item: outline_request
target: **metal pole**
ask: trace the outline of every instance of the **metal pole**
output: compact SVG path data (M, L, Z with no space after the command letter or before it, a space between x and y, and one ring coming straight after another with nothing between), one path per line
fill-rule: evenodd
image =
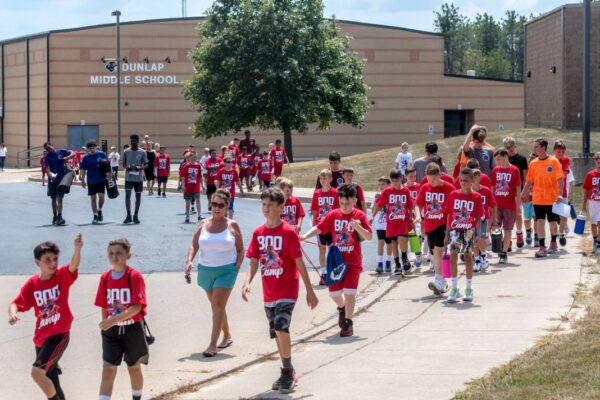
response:
M584 0L583 11L583 111L583 156L588 157L590 153L590 101L590 54L591 50L590 43L591 7L591 0Z
M121 75L120 67L121 63L120 50L120 20L121 12L117 10L112 12L111 16L116 16L116 52L117 74L117 102L116 123L117 145L117 151L120 152L121 150L121 88L120 73Z

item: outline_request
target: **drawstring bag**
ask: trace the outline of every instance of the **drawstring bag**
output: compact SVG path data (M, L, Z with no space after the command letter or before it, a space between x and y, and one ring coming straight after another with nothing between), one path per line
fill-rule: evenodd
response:
M343 259L341 252L337 246L331 245L329 248L327 256L326 269L325 283L327 286L331 286L343 280L344 277L347 270L347 265Z
M69 169L66 169L66 171L59 184L57 188L57 190L65 194L66 194L70 193L70 189L75 176L73 170Z

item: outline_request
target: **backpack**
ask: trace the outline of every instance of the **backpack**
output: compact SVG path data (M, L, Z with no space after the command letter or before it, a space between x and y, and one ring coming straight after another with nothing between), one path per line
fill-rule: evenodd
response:
M325 283L327 286L331 286L343 280L344 277L347 270L347 265L343 259L341 252L336 245L330 245L328 251L326 263L326 270Z

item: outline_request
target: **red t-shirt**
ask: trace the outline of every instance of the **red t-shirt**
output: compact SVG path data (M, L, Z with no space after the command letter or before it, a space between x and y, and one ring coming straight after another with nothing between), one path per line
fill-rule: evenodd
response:
M41 280L39 275L35 275L29 278L21 289L16 298L12 301L17 307L20 312L25 312L33 307L35 312L36 321L33 340L36 347L41 347L48 337L55 335L70 332L73 316L68 303L69 297L69 290L71 286L78 277L78 271L71 273L66 265L57 269L51 279L45 281Z
M238 146L234 145L229 145L227 149L228 152L230 156L234 162L236 161L239 154L239 150Z
M446 173L442 173L441 175L441 179L444 181L454 184L454 180L452 176L451 176ZM428 183L427 176L426 176L421 180L420 185L422 186L427 183Z
M170 170L170 166L171 160L170 155L166 154L160 154L160 153L156 155L154 162L154 166L157 167L157 176L161 177L168 176L169 176Z
M489 220L491 216L491 211L493 207L497 205L496 200L491 191L487 186L480 185L480 189L475 192L480 193L481 197L482 204L485 220Z
M483 209L481 196L478 192L473 192L470 194L463 194L460 190L456 190L448 195L445 211L448 217L447 221L448 229L457 231L462 230L467 230L475 228L477 224L477 219L483 217Z
M250 259L257 259L262 279L264 303L274 303L280 300L288 300L297 301L299 289L299 274L294 260L302 257L300 242L298 235L293 227L284 221L280 225L274 228L267 228L265 224L254 230L249 246L246 252L246 257Z
M333 237L333 244L338 247L344 260L349 268L356 268L362 271L362 254L360 241L358 235L349 224L351 220L359 220L363 228L371 232L371 228L365 213L363 211L353 208L351 213L345 215L340 209L336 209L326 215L324 219L317 224L317 228L324 234L331 233Z
M248 170L253 167L254 157L250 154L240 154L238 158L237 164L239 165L240 170Z
M201 172L202 169L200 163L187 163L182 166L179 172L179 176L184 179L184 194L201 193L201 181L202 177Z
M236 170L234 169L228 171L223 167L218 173L215 179L220 182L220 188L223 188L229 190L232 199L235 198L236 188L236 183L239 182L239 176Z
M492 187L492 180L486 175L482 173L480 176L480 185L483 186L490 188ZM458 176L457 179L452 182L457 190L461 190L460 181Z
M454 186L448 182L442 181L440 186L433 186L428 183L422 186L416 201L416 204L424 210L422 215L423 221L424 232L428 233L433 231L437 228L446 224L447 220L445 212L445 206L450 194L455 190Z
M364 191L361 185L355 183L352 185L354 185L357 191L357 201L355 205L356 208L362 210L362 205L365 204L365 198Z
M413 200L413 204L415 202L418 196L420 189L422 185L418 183L413 184L415 185L409 187L408 185L405 185L409 190L411 198Z
M407 235L410 229L412 217L413 201L411 198L409 189L405 186L399 189L390 186L385 188L375 203L381 208L386 207L387 212L386 216L387 220L386 231L386 237L394 238L400 235Z
M254 161L252 170L255 174L258 169L258 165L261 160L262 160L262 156L260 153L256 153L254 154L253 155L253 161Z
M41 170L42 172L46 172L47 171L45 163L45 156L41 156L40 159Z
M588 197L587 195L588 200L600 201L600 172L593 170L587 173L582 186L584 190L588 191Z
M335 209L339 208L339 200L337 190L331 187L328 192L323 192L322 189L317 189L314 191L312 200L310 208L312 212L314 221L316 223L320 222L328 213Z
M563 190L562 197L567 197L567 176L570 171L570 165L571 161L569 157L565 155L559 159L558 159L561 165L564 177L563 186Z
M494 188L494 195L498 207L504 209L516 209L516 195L517 189L521 188L521 179L519 170L515 165L511 165L507 168L503 168L499 166L494 167L491 174L492 185Z
M210 158L206 159L206 166L207 174L206 181L207 185L215 185L215 179L220 169L225 166L222 160L218 157L214 159Z
M270 182L272 178L273 163L270 159L266 159L262 158L261 159L258 163L258 167L259 179L262 181L268 181Z
M271 149L270 153L270 157L274 164L282 165L284 162L285 158L287 155L284 147L275 147Z
M111 277L112 270L105 271L101 276L94 305L103 308L107 310L107 318L122 314L130 307L137 304L142 305L142 310L130 319L118 323L117 325L128 325L136 322L140 322L146 314L146 308L147 304L146 300L145 283L142 273L128 266L126 272L118 280Z
M301 202L296 196L292 196L288 199L287 199L284 205L283 211L281 215L281 219L289 223L290 225L295 226L298 224L298 219L305 217L305 212Z

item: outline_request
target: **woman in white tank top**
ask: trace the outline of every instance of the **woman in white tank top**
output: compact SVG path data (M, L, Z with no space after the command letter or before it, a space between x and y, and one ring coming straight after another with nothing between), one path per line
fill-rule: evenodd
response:
M191 271L196 254L199 253L197 282L206 292L213 311L213 323L210 344L202 354L206 357L214 357L219 349L223 349L231 346L233 342L229 327L225 308L244 257L242 235L237 222L227 217L230 196L228 191L224 189L219 189L211 197L211 217L200 222L192 240L188 253L185 271L186 281L191 282ZM216 345L222 331L223 339Z

